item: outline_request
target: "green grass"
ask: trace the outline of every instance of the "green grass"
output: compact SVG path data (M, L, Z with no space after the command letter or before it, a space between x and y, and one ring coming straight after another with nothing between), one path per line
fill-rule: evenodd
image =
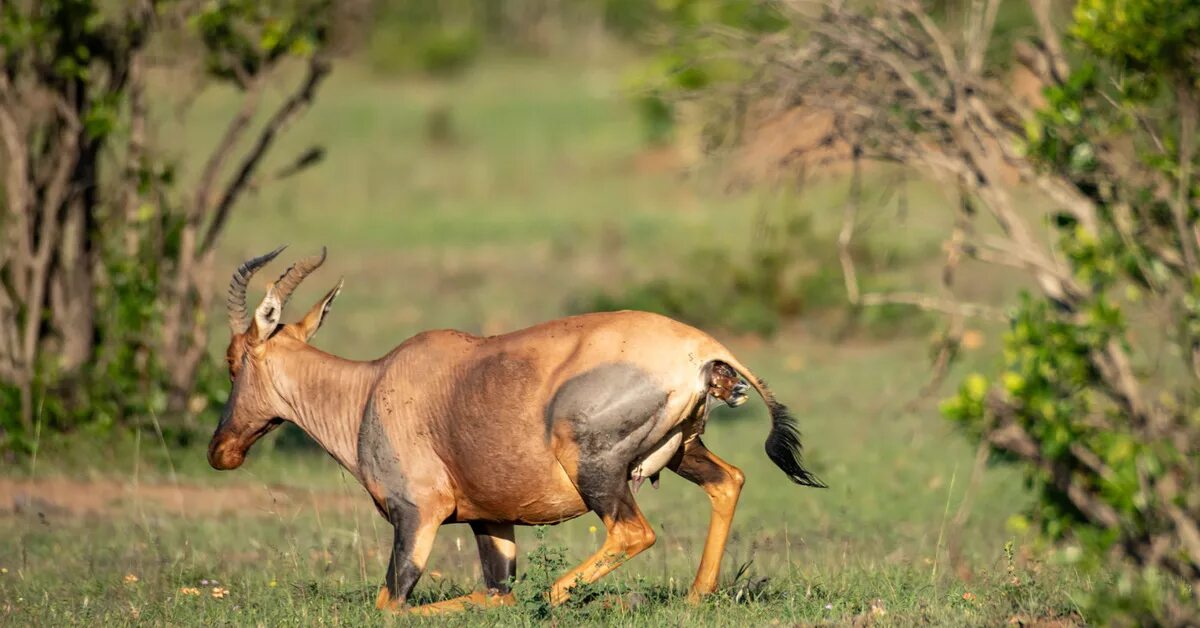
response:
M749 476L724 564L722 594L697 609L681 599L697 565L707 523L707 500L699 489L668 474L658 491L643 486L638 500L658 534L658 544L601 582L628 599L632 591L651 601L632 610L608 610L602 599L566 612L570 621L653 625L697 622L723 625L835 621L845 623L879 603L886 623L997 624L1013 616L1044 617L1073 613L1071 593L1086 585L1069 567L1056 565L1042 547L1006 522L1027 503L1019 478L1004 470L988 469L972 480L972 450L928 408L912 414L900 410L924 375L911 361L920 344L906 342L877 347L851 349L818 345L741 351L770 380L801 416L811 465L832 487L823 491L791 486L761 453L768 420L759 405L723 412L710 425L705 442ZM379 623L370 606L384 571L389 531L362 491L325 456L272 451L266 442L241 471L226 474L205 469L200 448L172 452L171 463L187 484L209 486L239 484L261 495L262 506L216 516L179 516L131 498L126 508L101 516L19 514L0 518L0 537L13 540L0 549L2 617L14 623L133 622L135 608L141 620L173 624L334 622ZM478 562L466 526L444 527L428 568L442 577L425 577L416 591L420 600L436 600L474 587ZM551 529L545 542L566 547L571 562L583 559L603 538L590 515ZM319 498L302 507L272 505L269 488L281 483L316 489ZM146 442L136 480L143 484L168 480L168 467ZM178 591L214 577L231 591L227 599L184 596ZM504 610L454 620L492 624L529 623L518 611ZM125 450L118 465L100 466L99 473L135 483L134 454ZM47 455L97 460L79 445ZM517 532L522 555L535 547L531 529ZM1013 540L1018 550L1010 573L1003 546ZM960 528L951 522L969 494L968 513ZM351 507L330 505L321 495L348 496ZM799 371L790 370L791 351L807 361ZM38 475L61 472L44 458ZM732 577L743 564L748 572L735 584ZM125 573L138 575L138 583L124 584ZM70 474L82 477L97 473L77 468Z
M230 222L219 252L219 270L213 280L221 292L238 262L286 242L295 257L329 245L330 261L296 294L293 309L308 307L342 274L348 281L336 307L340 325L324 329L316 342L350 357L372 358L414 333L436 326L492 333L560 316L571 298L657 275L685 273L690 253L701 247L720 247L743 255L755 242L759 219L791 211L810 212L823 232L836 235L847 190L843 181L817 180L797 192L769 191L725 195L723 178L704 169L685 182L679 174L648 171L637 162L642 147L635 109L623 94L621 65L581 66L567 61L491 61L454 81L381 78L347 62L338 67L313 108L286 134L264 170L270 173L315 142L328 148L325 164L248 196ZM898 230L885 218L864 210L864 221L877 223L865 233L892 257L910 258L937 252L949 215L937 186L910 183L910 217ZM179 139L179 155L205 155L217 141L220 122L230 116L232 93L215 91L197 100L186 119L164 118L159 132ZM450 147L428 145L423 125L430 109L448 105L458 141ZM213 310L213 348L225 343L224 313ZM182 180L194 180L198 165L183 158ZM277 272L269 269L255 284L259 288Z
M619 67L575 67L549 61L490 62L451 82L378 79L348 63L338 68L314 109L286 136L275 163L317 140L329 147L326 164L250 196L234 217L220 251L219 285L240 260L287 241L293 257L329 245L328 266L306 283L293 303L293 317L344 274L348 283L316 344L355 359L376 357L418 330L445 326L492 333L559 316L571 294L678 269L697 246L713 244L744 252L753 244L753 214L781 201L773 192L725 196L713 177L682 178L635 167L640 144L634 110L621 96ZM638 500L658 534L658 544L601 582L610 594L645 601L634 608L613 608L602 599L561 611L560 622L620 625L850 623L866 617L885 624L996 625L1015 617L1042 618L1076 613L1073 597L1090 585L1037 542L1015 516L1029 501L1020 478L1008 469L973 471L974 449L926 402L911 412L903 408L929 376L924 339L831 344L826 333L800 323L770 341L726 338L732 349L764 376L801 419L810 464L832 487L823 491L793 487L761 452L769 423L761 404L719 413L704 438L711 449L745 471L748 478L723 566L722 592L697 608L681 599L697 568L709 507L703 491L667 473L658 492L644 485ZM239 471L221 474L206 467L202 443L170 451L152 437L78 436L66 441L47 437L37 459L9 468L9 478L72 477L84 492L95 478L117 479L127 487L119 507L88 515L25 507L0 514L0 619L11 625L84 623L227 624L387 624L371 605L384 573L389 531L362 490L325 455L277 446L276 436L259 445ZM474 588L479 567L467 527L450 525L442 532L417 598L426 602ZM903 229L871 233L900 256L936 252L941 200L933 187L913 184L912 216ZM230 93L203 96L184 120L162 119L158 133L177 138L179 155L205 154L233 103ZM827 181L806 186L797 200L831 234L838 228L844 185ZM591 515L552 528L544 542L566 548L570 562L581 560L603 540ZM424 144L422 123L430 106L450 104L459 143L437 148ZM176 482L192 487L193 508L167 509L134 488ZM240 489L261 501L229 513L203 507L204 489ZM515 609L455 617L471 626L535 623ZM272 501L278 486L302 487L316 497L301 504ZM180 592L214 578L230 591L224 599ZM988 329L988 344L957 368L958 375L997 351L998 337ZM992 299L1003 286L982 281L968 287L974 296ZM214 350L226 342L222 313L214 310ZM522 556L536 545L532 530L520 529ZM183 180L195 177L195 163L184 160Z

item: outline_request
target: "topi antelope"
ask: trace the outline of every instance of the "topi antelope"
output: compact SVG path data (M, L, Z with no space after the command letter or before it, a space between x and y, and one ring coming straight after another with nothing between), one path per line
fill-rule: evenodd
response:
M769 406L772 424L765 448L770 459L796 484L819 487L823 484L802 466L796 422L761 382L724 347L704 333L663 316L631 311L590 314L560 319L504 335L484 337L449 330L422 332L373 362L355 362L331 355L309 345L342 287L341 281L298 322L280 325L281 313L296 285L324 262L326 252L296 262L272 284L251 319L246 316L246 287L252 275L279 254L282 248L243 263L233 275L227 301L232 338L226 352L233 386L207 454L214 469L238 468L253 443L286 420L297 424L363 484L382 515L394 526L394 545L385 583L376 602L381 609L401 610L425 566L440 525L467 522L476 536L487 591L411 609L422 614L511 603L516 557L514 525L554 524L593 511L606 527L606 540L596 553L557 580L549 593L552 604L564 602L577 582L591 583L652 545L656 536L633 499L638 485L667 468L704 489L711 501L711 520L697 576L688 595L693 601L713 591L744 475L709 451L700 439L712 403L741 404L752 386Z

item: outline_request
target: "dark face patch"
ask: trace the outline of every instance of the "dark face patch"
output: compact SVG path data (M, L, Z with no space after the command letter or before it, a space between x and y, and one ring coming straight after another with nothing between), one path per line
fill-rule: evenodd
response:
M582 373L565 382L553 396L544 413L547 439L557 422L567 422L575 438L579 456L577 484L586 504L601 515L608 514L616 507L616 499L625 487L628 469L648 434L655 426L667 403L668 393L657 385L645 371L630 363L615 363L601 366Z
M232 385L231 390L222 411L218 425L217 431L227 428L232 421L235 410L237 406L242 386L238 380L234 379Z
M243 354L240 361L240 377L234 378L229 397L225 404L217 427L210 441L208 457L211 466L217 469L232 469L241 465L250 447L260 438L275 428L282 422L264 396L263 389L271 383L262 381L261 368L248 368L248 354Z
M238 373L245 368L246 344L244 339L244 335L237 335L232 338L230 343L227 348L226 356L226 360L230 375L231 381L236 380Z

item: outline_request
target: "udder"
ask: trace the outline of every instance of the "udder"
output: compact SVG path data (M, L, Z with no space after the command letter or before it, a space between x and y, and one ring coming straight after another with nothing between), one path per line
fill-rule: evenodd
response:
M634 460L631 466L630 477L635 491L649 477L657 487L657 475L665 467L681 446L683 439L682 428L678 426L673 429L657 444Z

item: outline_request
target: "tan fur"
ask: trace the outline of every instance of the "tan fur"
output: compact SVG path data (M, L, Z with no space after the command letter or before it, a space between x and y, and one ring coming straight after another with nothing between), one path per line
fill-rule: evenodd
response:
M378 360L353 363L308 345L341 287L340 282L298 322L273 328L270 307L262 306L244 332L235 331L226 354L237 393L210 444L209 460L218 470L239 467L250 447L282 419L297 423L363 484L385 517L399 494L416 508L410 563L422 570L438 526L444 523L489 521L522 524L557 523L589 511L580 490L581 449L570 425L561 421L547 428L546 407L566 382L603 364L630 364L651 377L653 386L667 392L661 420L648 428L638 445L638 462L622 473L648 476L667 466L707 490L713 504L713 520L692 595L712 592L742 478L741 472L707 452L696 437L702 431L708 394L728 395L738 378L733 372L719 372L712 389L704 367L716 359L744 370L725 348L703 332L660 315L630 311L590 314L560 319L504 335L479 337L448 329L417 334ZM654 543L654 533L626 488L612 512L601 513L608 534L601 550L556 582L550 596L555 603L565 600L576 580L593 581ZM428 607L430 613L512 601L511 597L474 595ZM404 601L390 596L385 586L376 605L397 610ZM381 436L375 436L363 416L375 412ZM505 555L516 556L515 544L502 548Z

